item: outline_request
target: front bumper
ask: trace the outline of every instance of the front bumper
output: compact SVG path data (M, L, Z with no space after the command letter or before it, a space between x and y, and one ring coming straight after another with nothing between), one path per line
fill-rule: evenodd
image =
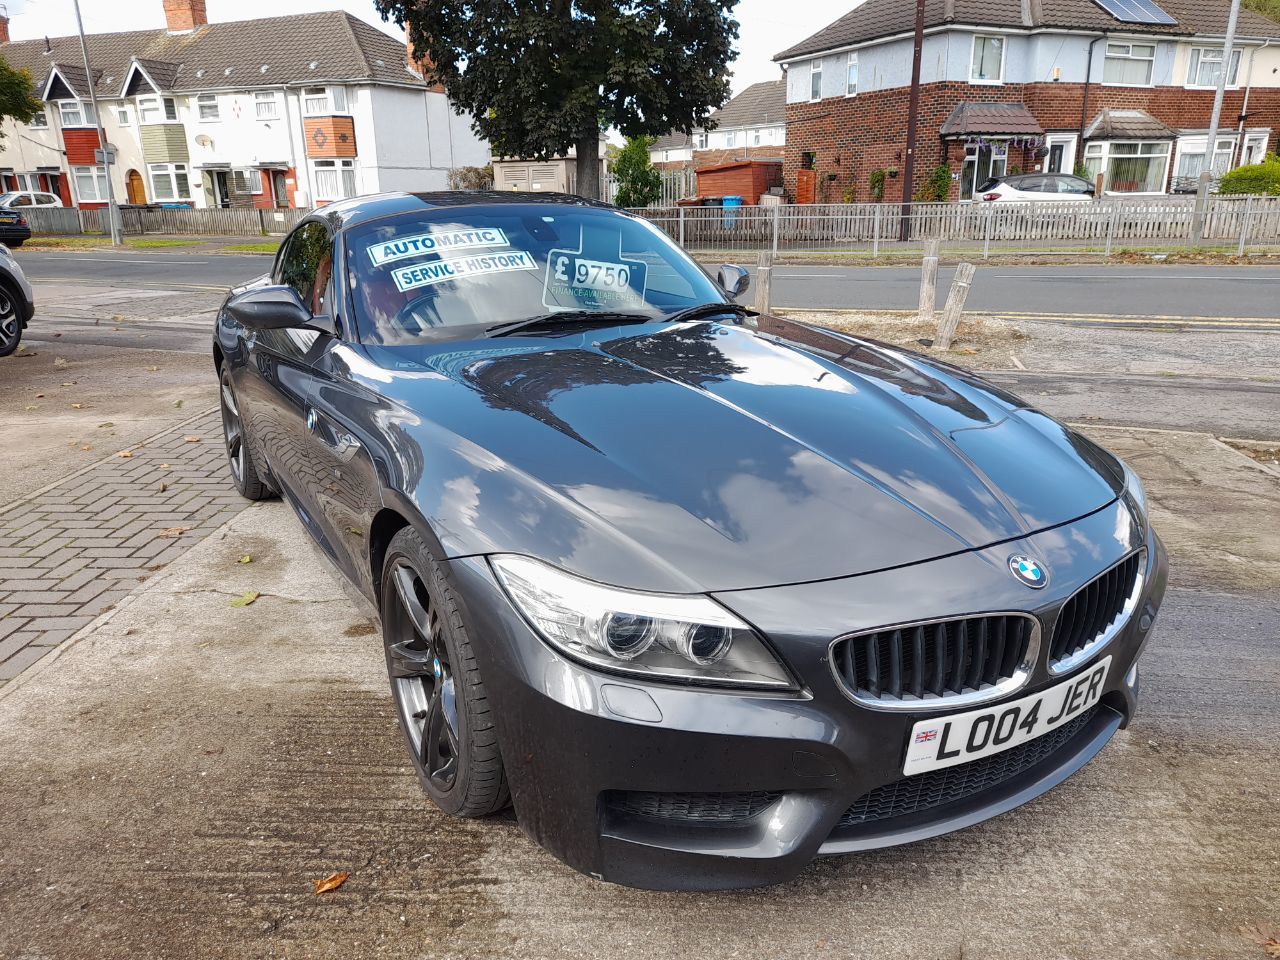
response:
M900 803L901 770L908 737L915 720L964 710L887 713L857 705L840 691L825 659L835 636L885 623L987 610L1028 609L1048 626L1073 590L1144 541L1120 503L1081 521L1022 541L900 570L849 579L720 595L719 599L769 637L801 679L802 692L784 695L747 694L641 682L584 668L542 643L508 601L482 558L457 559L450 564L472 628L485 684L495 702L501 748L521 828L549 851L583 873L627 885L666 890L719 889L773 884L794 877L816 856L889 847L946 833L1005 812L1052 788L1088 762L1135 713L1137 692L1136 662L1151 633L1167 580L1167 555L1154 533L1145 535L1146 584L1129 624L1077 669L1083 670L1104 655L1114 659L1099 704L1047 751L1003 764L1004 777L967 777L969 792L905 789L916 801ZM1009 577L1006 558L1015 551L1040 556L1054 572L1050 587L1036 595ZM1049 675L1043 655L1028 683L1004 699L1022 697L1063 680Z

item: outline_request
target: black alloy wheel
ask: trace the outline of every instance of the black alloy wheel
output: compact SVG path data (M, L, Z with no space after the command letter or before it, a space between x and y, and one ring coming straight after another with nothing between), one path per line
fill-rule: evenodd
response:
M233 388L229 369L224 365L220 377L220 404L226 453L233 482L238 492L247 499L256 501L267 499L272 495L272 491L259 475L246 438L244 424L239 405Z
M8 356L15 352L20 344L23 327L17 304L17 300L8 289L0 286L0 357Z
M391 541L385 562L382 587L382 613L384 645L393 697L404 736L422 787L441 810L458 817L481 817L506 807L509 797L488 701L458 604L439 564L431 557L422 538L411 528L405 528Z

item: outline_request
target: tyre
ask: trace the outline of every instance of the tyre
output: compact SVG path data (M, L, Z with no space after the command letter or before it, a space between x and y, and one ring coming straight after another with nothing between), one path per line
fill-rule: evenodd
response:
M466 624L444 569L431 555L422 537L412 528L404 528L390 541L381 584L383 637L390 682L402 731L421 785L433 802L452 817L475 818L495 813L509 804L509 789L498 747L492 709L474 656Z
M16 249L21 247L26 240L13 240L15 241L10 241L5 244L12 249Z
M259 473L246 438L244 425L232 385L229 367L224 364L220 374L220 403L226 452L233 482L238 492L247 499L257 501L268 499L273 495L271 489Z
M19 310L19 301L6 286L0 285L0 357L8 356L15 352L20 344L23 330L23 325Z

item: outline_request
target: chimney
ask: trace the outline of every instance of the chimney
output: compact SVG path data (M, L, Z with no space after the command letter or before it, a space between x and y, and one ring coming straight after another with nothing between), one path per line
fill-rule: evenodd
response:
M0 43L8 43L10 40L9 27L9 17L6 5L0 4Z
M197 28L208 24L205 0L164 0L164 9L168 32L172 34L191 32Z
M433 67L431 59L425 52L420 55L417 53L411 27L406 27L406 53L409 69L415 74L424 78L429 75ZM431 92L444 93L444 88L441 84L437 83L430 87Z

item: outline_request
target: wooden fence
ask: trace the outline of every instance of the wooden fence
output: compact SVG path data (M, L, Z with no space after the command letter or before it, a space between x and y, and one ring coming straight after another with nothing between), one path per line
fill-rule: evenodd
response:
M126 235L160 234L178 234L244 236L282 235L292 229L311 210L238 208L234 209L148 208L125 208L120 211L123 229ZM35 235L104 234L108 232L106 209L85 210L74 208L34 208L22 211Z

